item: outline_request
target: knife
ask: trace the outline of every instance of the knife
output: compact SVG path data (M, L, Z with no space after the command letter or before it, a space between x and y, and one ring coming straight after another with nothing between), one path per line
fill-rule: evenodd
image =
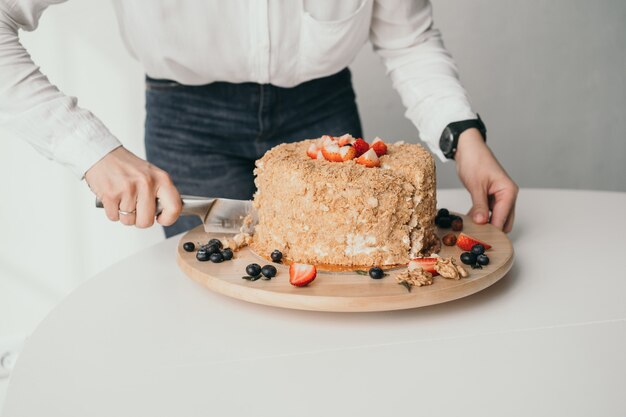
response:
M183 205L181 215L194 215L200 218L204 226L204 230L208 233L252 233L257 222L256 210L253 208L251 200L238 200L222 198L215 198L181 195L181 201ZM156 205L156 215L158 216L162 211L162 206L157 198ZM96 198L96 208L103 208L103 202L98 198ZM250 224L244 224L244 219L251 214L251 220Z

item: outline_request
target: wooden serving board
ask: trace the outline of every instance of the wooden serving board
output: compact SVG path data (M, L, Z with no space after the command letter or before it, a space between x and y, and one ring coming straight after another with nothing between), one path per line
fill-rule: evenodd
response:
M486 252L490 259L490 264L482 269L472 269L466 266L470 276L459 280L452 280L436 276L432 285L412 288L411 293L396 281L395 274L406 269L405 267L388 270L389 275L378 280L352 272L334 272L318 271L317 278L306 287L294 287L289 282L289 266L272 263L278 270L277 276L268 281L263 280L249 281L243 279L247 264L256 263L262 266L271 263L255 253L248 247L236 252L234 260L218 263L196 261L195 252L185 252L182 246L184 242L192 241L196 244L205 244L209 239L225 237L205 233L201 225L182 236L177 249L177 260L180 267L189 277L212 290L225 295L250 302L292 309L340 312L359 312L409 309L441 303L461 298L485 289L503 277L511 268L514 258L512 244L505 234L492 225L477 225L464 215L464 221L463 232L494 246ZM444 257L454 256L458 262L462 250L455 246L451 247L443 245L439 255ZM437 231L440 237L453 231L446 229Z

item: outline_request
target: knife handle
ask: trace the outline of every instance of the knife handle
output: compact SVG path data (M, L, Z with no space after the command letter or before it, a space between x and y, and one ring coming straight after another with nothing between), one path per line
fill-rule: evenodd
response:
M196 215L204 222L209 211L216 199L196 196L183 195L181 196L182 210L181 215ZM160 202L157 198L156 203L156 211L155 215L158 216L162 211L162 207ZM96 197L96 202L95 204L97 208L104 208L102 201Z

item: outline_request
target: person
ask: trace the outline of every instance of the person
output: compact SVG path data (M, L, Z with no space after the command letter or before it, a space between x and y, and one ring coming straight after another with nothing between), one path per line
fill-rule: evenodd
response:
M473 205L469 213L477 224L489 222L507 232L512 229L518 189L485 143L485 130L460 83L453 60L443 45L440 32L433 27L432 10L429 0L312 0L294 1L260 0L205 1L189 0L113 0L123 39L131 54L143 64L146 74L146 106L145 139L147 162L128 151L92 113L79 107L75 98L63 95L39 70L19 42L18 29L34 30L46 7L66 0L0 0L0 124L34 145L43 154L70 168L103 202L108 219L143 228L155 222L155 199L160 199L163 209L156 219L170 236L194 226L198 220L181 215L180 194L247 199L254 193L253 164L266 150L285 141L296 141L326 134L363 136L348 67L368 39L382 59L411 120L432 152L443 160L455 159L458 176L471 195Z

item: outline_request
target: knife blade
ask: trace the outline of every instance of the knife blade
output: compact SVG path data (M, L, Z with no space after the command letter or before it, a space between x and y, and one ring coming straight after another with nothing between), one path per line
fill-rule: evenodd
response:
M248 233L252 233L257 222L256 211L252 205L252 200L240 200L221 198L214 198L183 195L181 201L183 205L181 215L194 215L200 218L204 226L204 230L208 233L219 233L234 234L242 232ZM162 211L162 207L160 202L157 198L156 205L156 215L158 216ZM96 207L103 208L103 204L101 200L96 197ZM244 220L250 215L249 222Z

